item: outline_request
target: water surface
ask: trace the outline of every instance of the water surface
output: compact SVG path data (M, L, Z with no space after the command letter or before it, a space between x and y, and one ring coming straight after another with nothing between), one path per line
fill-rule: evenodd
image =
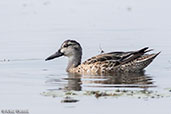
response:
M169 0L164 1L160 0L156 1L153 0L149 2L148 0L141 1L129 0L122 1L114 0L104 1L106 0L82 0L84 1L70 0L59 1L51 0L43 1L39 0L35 1L31 0L27 1L20 0L16 1L5 0L0 2L0 13L1 17L0 24L0 81L0 110L11 109L29 110L30 114L34 114L61 113L65 114L72 113L95 114L114 113L132 113L149 114L153 113L157 114L164 113L166 114L170 112L171 87L170 83L171 65L171 28L169 10L170 12ZM78 41L82 45L83 51L83 61L100 53L102 47L105 52L118 51L125 51L136 50L148 46L154 49L154 53L161 51L161 54L146 68L144 72L137 74L133 74L110 76L80 76L68 74L65 70L67 63L67 58L63 57L47 62L43 60L53 53L59 48L63 41L69 39L73 39Z

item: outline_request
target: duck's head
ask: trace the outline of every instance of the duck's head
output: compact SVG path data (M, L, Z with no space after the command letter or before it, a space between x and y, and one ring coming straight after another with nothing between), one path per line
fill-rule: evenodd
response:
M55 58L57 58L61 56L65 56L69 58L75 58L76 59L81 57L82 53L82 49L80 45L77 41L73 40L67 40L65 41L64 41L60 48L57 52L50 56L46 59L44 60L48 61L46 60L51 60Z

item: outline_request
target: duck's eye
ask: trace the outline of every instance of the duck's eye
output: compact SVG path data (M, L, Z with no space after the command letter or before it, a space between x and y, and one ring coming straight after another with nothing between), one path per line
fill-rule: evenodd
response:
M66 44L62 47L68 47L73 44Z
M62 47L68 47L68 44L66 44Z

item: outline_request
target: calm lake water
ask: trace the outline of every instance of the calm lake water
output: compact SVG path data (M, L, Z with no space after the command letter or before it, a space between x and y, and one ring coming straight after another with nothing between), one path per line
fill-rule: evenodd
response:
M170 113L171 99L171 75L171 25L170 21L171 17L169 13L171 9L169 0L164 1L160 0L143 1L127 0L119 1L121 0L84 0L80 1L76 0L66 0L62 1L50 0L31 0L27 1L19 0L15 1L5 0L0 2L0 13L1 17L0 22L0 89L0 107L1 113L5 110L26 110L31 114L36 114L59 113L66 114L70 113L79 114L77 113L88 114L121 113L144 114L166 114ZM148 46L154 50L154 53L161 51L161 54L147 67L143 73L135 74L112 76L75 76L68 74L65 70L67 63L67 58L63 57L51 61L45 62L45 58L57 51L64 40L73 39L78 41L82 45L83 51L83 61L100 53L100 47L106 52L117 51L125 51L136 50Z

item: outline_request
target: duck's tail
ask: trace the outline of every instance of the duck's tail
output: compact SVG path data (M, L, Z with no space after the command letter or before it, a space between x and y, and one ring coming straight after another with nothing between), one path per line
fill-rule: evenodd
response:
M161 52L159 52L155 54L146 54L138 58L133 61L126 64L123 66L127 66L129 68L126 68L130 70L129 71L133 72L137 72L141 71L149 65Z

